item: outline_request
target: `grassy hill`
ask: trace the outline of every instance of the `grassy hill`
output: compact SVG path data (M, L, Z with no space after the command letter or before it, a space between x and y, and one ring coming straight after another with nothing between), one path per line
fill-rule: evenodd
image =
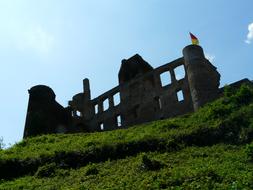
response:
M56 135L45 135L27 139L6 150L0 150L0 189L110 189L208 189L253 189L253 88L248 86L243 86L239 89L225 88L224 97L201 108L198 112L171 119L163 120L119 130L95 133Z

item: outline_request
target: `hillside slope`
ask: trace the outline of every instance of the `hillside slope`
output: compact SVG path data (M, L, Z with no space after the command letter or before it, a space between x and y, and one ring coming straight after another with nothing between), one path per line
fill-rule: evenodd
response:
M129 128L106 132L66 135L46 135L27 139L6 150L0 150L0 189L243 189L253 189L253 91L252 87L242 86L238 91L230 88L225 89L224 97L207 105L195 113L172 119L158 121Z

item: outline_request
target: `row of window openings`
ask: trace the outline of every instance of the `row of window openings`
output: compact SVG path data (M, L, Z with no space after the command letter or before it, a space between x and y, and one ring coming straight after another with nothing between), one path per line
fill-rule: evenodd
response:
M183 92L184 91L180 90L178 91L177 92L177 98L178 102L180 102L184 100L184 97ZM117 115L116 119L117 127L121 127L122 126L121 115ZM162 103L160 98L158 98L158 100L159 108L162 109ZM104 130L104 123L100 123L100 129L103 130Z
M114 106L118 106L116 105L120 104L120 94L119 92L115 94L114 93L113 98ZM107 111L105 110L109 109L110 105L109 107L109 100L108 98L104 100L103 103L103 110L101 111ZM98 105L97 103L94 107L95 111L95 114L99 113L98 112Z
M178 91L177 92L177 98L178 102L180 102L184 100L184 97L183 92L184 91L180 90ZM117 127L121 127L122 126L121 115L117 115L116 119ZM158 100L159 108L162 109L162 103L160 98L158 98ZM104 130L104 123L100 123L100 129L103 130Z
M171 79L170 72L168 71L161 73L160 76L161 82L163 87L167 85L171 84ZM183 65L180 65L174 69L174 73L175 73L176 80L180 80L184 78L185 76L185 70ZM120 96L119 92L113 95L114 106L118 105L120 102ZM101 111L107 111L105 110L109 109L109 100L108 98L103 101L103 110ZM182 101L183 100L183 96L182 91L180 95L180 90L178 96L178 101ZM95 114L99 113L98 112L98 105L96 104L94 108L95 108Z
M177 101L180 102L184 100L184 97L183 92L184 91L181 90L177 91ZM121 127L121 117L119 116L117 116L117 122L118 126L120 125ZM161 100L159 97L158 100L159 109L162 109L162 105ZM76 115L80 117L82 116L82 113L78 111L76 111ZM95 107L95 111L99 111L97 110L96 109L97 104Z
M160 74L160 78L162 86L163 87L167 85L171 84L171 75L169 71L166 71ZM185 70L183 65L179 65L181 66L176 67L174 70L176 80L180 80L184 78L185 76Z
M181 90L177 91L176 95L177 93L177 101L179 102L184 101L184 97L183 92L184 91ZM158 96L158 103L159 109L162 109L162 103L160 98Z
M122 125L121 119L121 115L119 115L116 117L117 127L121 127ZM104 123L100 123L100 130L104 130Z

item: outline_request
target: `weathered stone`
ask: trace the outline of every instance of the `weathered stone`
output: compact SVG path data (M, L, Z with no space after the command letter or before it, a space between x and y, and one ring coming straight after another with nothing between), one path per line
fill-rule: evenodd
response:
M194 111L205 104L219 97L223 88L219 89L219 85L220 75L215 68L205 57L202 48L196 45L189 45L183 49L183 57L154 69L137 54L127 60L123 60L121 66L118 76L119 81L119 85L92 100L90 96L90 87L88 78L83 80L83 92L75 95L69 103L69 107L64 108L55 101L55 93L48 87L40 85L32 88L29 92L30 96L28 105L28 109L25 127L24 137L48 133L68 133L88 131L95 131L112 130L120 128L125 128L133 125L156 120L172 117ZM185 75L178 79L177 73L174 71L180 66L184 68ZM164 85L160 75L167 74L170 83ZM120 95L120 103L116 105L117 99L113 99L118 92Z
M33 87L28 91L30 95L29 100L25 127L24 134L24 138L26 137L52 133L64 132L68 131L69 126L71 122L71 117L70 113L65 108L55 101L55 95L52 89L46 86L42 85L38 85Z

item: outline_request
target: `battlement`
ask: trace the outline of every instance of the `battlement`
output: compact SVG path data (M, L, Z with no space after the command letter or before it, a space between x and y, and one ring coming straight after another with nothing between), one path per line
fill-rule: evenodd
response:
M161 66L155 69L139 55L137 54L130 58L122 60L118 76L119 85L93 99L90 98L90 86L88 78L83 80L83 92L74 95L67 108L64 108L64 113L68 119L64 122L60 119L52 123L50 118L46 120L52 130L48 131L38 130L38 133L29 133L30 129L36 128L36 122L41 122L33 119L36 114L45 112L41 109L47 105L41 105L41 100L32 101L30 96L28 107L36 103L38 110L28 110L24 137L46 133L55 133L62 132L66 133L79 132L86 132L112 130L120 128L125 128L137 124L176 116L195 111L206 103L218 97L219 93L219 85L220 75L215 68L204 56L202 48L196 45L191 45L183 48L183 57ZM175 74L179 68L183 71L181 76ZM54 105L53 109L61 111L62 109ZM55 118L54 113L50 117ZM48 107L49 111L52 109Z

